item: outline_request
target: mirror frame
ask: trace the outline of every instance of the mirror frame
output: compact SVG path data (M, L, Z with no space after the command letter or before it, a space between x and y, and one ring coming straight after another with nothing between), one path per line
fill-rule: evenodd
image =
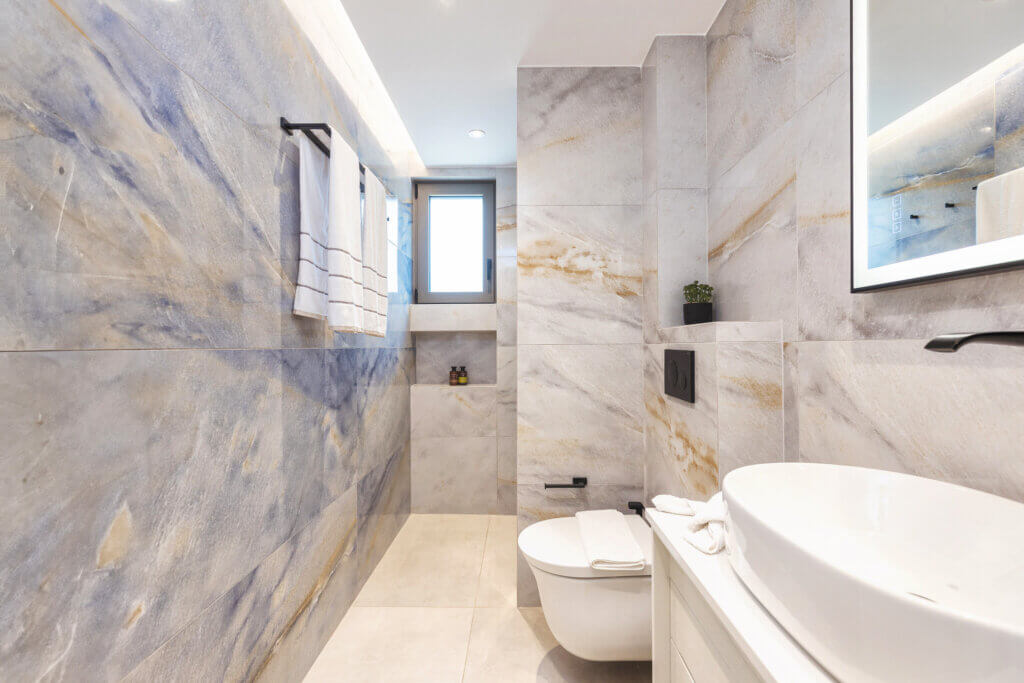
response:
M872 269L867 268L868 162L868 25L868 0L850 0L851 24L850 36L851 74L851 189L850 291L856 293L901 287L1005 271L1024 267L1024 235L969 246ZM926 106L946 95L947 91L919 106Z

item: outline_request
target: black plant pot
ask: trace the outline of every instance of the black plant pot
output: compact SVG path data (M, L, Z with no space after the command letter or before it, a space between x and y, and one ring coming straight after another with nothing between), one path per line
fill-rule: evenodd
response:
M684 324L688 325L712 322L712 303L707 303L684 303L683 314Z

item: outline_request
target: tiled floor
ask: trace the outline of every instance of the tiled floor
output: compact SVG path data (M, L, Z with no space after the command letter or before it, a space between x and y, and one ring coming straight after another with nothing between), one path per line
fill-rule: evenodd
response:
M651 680L649 663L597 663L580 660L562 649L549 631L540 608L516 608L516 520L514 516L458 515L411 515L307 675L305 683L336 682L503 682L626 682Z

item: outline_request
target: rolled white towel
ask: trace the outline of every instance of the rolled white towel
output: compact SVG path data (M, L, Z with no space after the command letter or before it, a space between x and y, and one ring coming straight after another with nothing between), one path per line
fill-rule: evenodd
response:
M665 494L653 497L652 502L655 506L657 510L671 514L690 516L694 515L697 511L696 506L702 505L701 503L687 499Z
M718 492L706 503L702 504L689 522L685 540L705 554L715 554L722 551L725 547L725 537L726 509L722 494Z
M686 541L705 554L715 554L725 549L725 534L726 508L720 491L706 502L702 502L663 494L653 497L652 502L659 511L677 515L691 517L683 534Z
M613 571L642 571L646 565L643 552L632 533L622 513L615 510L579 511L575 515L578 524L584 552L591 567L596 570Z

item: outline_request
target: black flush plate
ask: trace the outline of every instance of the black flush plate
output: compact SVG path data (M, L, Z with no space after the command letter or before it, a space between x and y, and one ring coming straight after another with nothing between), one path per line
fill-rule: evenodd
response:
M671 349L665 349L664 366L665 394L695 404L695 362L694 351Z

